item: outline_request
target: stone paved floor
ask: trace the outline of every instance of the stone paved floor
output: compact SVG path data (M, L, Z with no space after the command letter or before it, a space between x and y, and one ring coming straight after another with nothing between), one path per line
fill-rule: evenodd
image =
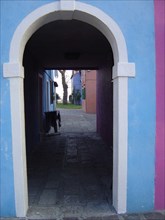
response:
M1 220L32 220L43 219L48 220L52 219L57 220L165 220L165 211L161 211L146 213L129 214L117 215L112 206L111 192L112 170L112 153L111 149L107 147L96 133L96 124L95 115L91 114L85 114L80 110L60 110L62 118L62 126L60 131L60 135L50 135L44 138L42 143L38 147L28 161L28 175L29 197L29 209L26 218L4 218Z
M43 142L38 147L38 148L28 162L29 198L29 209L26 217L33 219L50 219L54 218L59 220L70 217L78 217L82 219L95 216L95 217L106 216L114 214L115 212L112 206L111 192L112 172L112 151L107 149L107 147L99 136L96 134L95 115L89 115L85 114L80 110L76 111L62 111L62 127L59 135L50 135L44 138Z

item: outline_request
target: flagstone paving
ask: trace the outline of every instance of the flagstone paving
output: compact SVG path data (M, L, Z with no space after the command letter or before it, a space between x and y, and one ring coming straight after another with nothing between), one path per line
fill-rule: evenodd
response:
M112 206L111 192L112 180L112 151L107 149L107 147L100 137L94 132L76 132L78 133L67 132L60 135L46 137L43 143L40 144L28 163L29 169L28 168L29 192L29 208L27 217L38 219L39 218L54 218L61 219L65 217L83 217L102 216L109 215L115 212Z

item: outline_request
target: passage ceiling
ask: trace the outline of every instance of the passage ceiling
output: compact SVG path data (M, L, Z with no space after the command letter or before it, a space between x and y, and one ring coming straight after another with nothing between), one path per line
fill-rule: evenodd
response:
M79 21L75 20L71 20L67 21L59 20L60 21L55 21L45 25L33 34L26 46L24 54L24 66L28 63L29 58L43 67L49 69L57 68L68 69L76 68L83 69L96 69L108 61L110 56L112 59L112 52L111 47L109 43L102 33L92 26L86 23Z

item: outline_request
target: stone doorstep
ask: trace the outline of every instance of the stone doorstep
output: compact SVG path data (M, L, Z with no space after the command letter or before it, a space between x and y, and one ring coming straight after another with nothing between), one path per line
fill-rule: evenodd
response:
M161 210L163 211L158 211L147 213L126 214L121 215L113 214L101 216L90 216L86 217L84 216L78 217L73 214L74 215L69 214L69 213L64 216L59 218L60 217L53 217L47 218L36 216L32 217L20 218L0 218L2 220L164 220L165 218L165 210ZM79 210L81 213L82 211L81 209L81 211Z

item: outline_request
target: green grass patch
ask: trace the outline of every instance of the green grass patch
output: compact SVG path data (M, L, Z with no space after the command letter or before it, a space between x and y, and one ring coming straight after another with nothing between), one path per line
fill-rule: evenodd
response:
M64 105L63 103L57 103L57 107L56 105L57 108L66 109L82 109L82 106L80 105L76 105L69 103Z

